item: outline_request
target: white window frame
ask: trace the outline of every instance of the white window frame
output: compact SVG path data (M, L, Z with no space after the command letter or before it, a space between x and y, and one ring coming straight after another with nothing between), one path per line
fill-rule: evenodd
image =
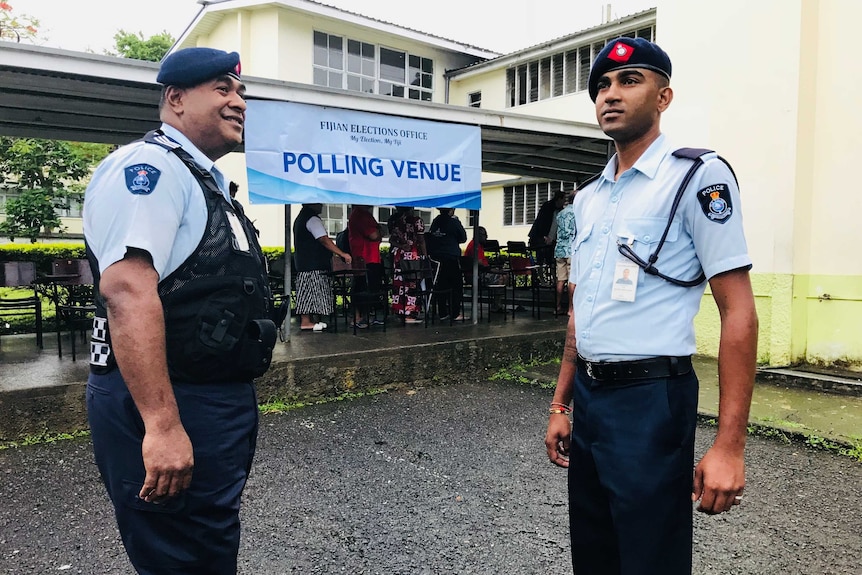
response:
M540 58L518 63L506 69L507 107L515 107L587 90L589 71L592 62L607 42L620 37L643 37L651 41L655 38L655 24L643 25L600 39Z
M312 81L314 85L386 95L424 101L432 101L434 92L434 60L403 50L356 40L345 36L314 30L312 57L313 76ZM382 74L385 67L383 61L390 53L400 55L403 59L403 66L397 66L404 72L398 77L383 78ZM351 44L359 44L359 70L354 69L355 60L351 56ZM319 50L317 41L321 37L326 38L325 58L319 58L322 54ZM373 51L373 65L369 67L367 51L370 47ZM334 40L338 40L341 44L340 54L333 49Z
M503 187L503 227L532 225L542 204L549 200L559 191L569 192L575 190L575 183L553 180L540 181L508 186Z

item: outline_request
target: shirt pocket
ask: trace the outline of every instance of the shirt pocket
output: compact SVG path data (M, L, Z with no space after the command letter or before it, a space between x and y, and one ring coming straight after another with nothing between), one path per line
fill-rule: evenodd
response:
M619 244L628 243L637 256L645 262L649 261L650 255L654 253L658 246L667 225L667 218L655 217L642 217L638 218L628 218L623 220L622 224L616 231ZM677 241L680 231L680 223L676 220L671 223L664 243ZM638 279L639 284L643 283L645 274L641 272ZM660 269L660 258L656 265Z
M572 248L570 257L571 259L572 272L575 277L578 277L579 269L583 266L585 270L590 256L584 244L590 237L593 228L593 224L577 230L571 244Z

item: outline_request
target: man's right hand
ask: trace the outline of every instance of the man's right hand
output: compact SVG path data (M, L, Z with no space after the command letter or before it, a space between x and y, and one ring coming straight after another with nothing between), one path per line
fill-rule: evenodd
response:
M152 430L145 433L142 446L142 453L146 476L139 497L147 502L158 503L166 499L175 497L188 488L191 482L194 463L194 458L192 444L182 425L178 423L163 430Z
M566 414L551 414L549 421L545 442L549 459L555 464L561 467L567 468L570 463L568 458L572 428L570 420Z

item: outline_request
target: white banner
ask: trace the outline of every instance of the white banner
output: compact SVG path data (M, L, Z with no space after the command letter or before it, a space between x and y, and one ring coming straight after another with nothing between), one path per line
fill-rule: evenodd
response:
M251 204L297 204L304 203L401 205L477 209L481 208L481 135L479 127L414 119L288 102L250 100L246 114L245 143L249 197Z

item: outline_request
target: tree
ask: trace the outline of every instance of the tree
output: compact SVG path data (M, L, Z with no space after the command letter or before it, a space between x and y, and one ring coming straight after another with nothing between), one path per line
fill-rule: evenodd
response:
M135 34L121 29L114 36L116 54L108 52L109 55L117 55L128 58L155 62L159 62L174 44L175 40L166 30L147 39L146 40L141 32Z
M0 232L11 239L26 238L34 243L43 229L64 230L56 209L68 209L70 201L80 201L83 195L83 179L89 176L91 167L107 155L110 146L97 144L79 144L62 141L22 138L0 137L0 184L13 191L13 197L7 201L5 206L6 218L0 225Z
M20 15L16 16L12 14L13 7L3 0L0 0L0 40L19 42L23 39L30 41L38 39L38 26L40 25L39 20L27 15Z

